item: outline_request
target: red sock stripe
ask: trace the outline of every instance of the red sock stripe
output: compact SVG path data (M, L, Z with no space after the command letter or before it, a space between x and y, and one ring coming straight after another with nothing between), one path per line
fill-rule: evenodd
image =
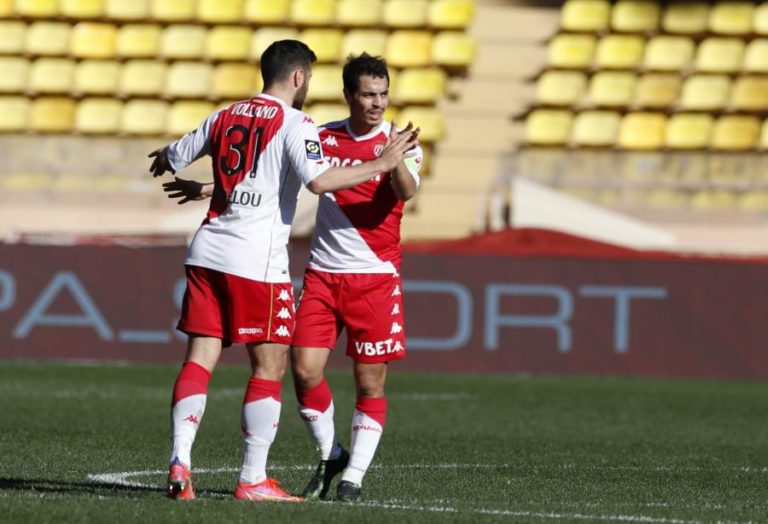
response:
M298 401L300 406L321 412L325 412L331 404L332 400L332 394L327 382L324 378L319 384L311 388L302 391L297 385L296 392Z
M281 389L282 385L280 381L274 381L257 378L252 376L249 381L244 400L244 404L271 397L280 402L282 401L281 394Z
M207 369L194 362L188 361L183 364L176 381L173 392L172 406L181 400L193 395L203 394L207 394L211 374Z
M355 407L356 409L376 421L384 428L385 424L387 409L387 401L386 397L374 398L358 397Z

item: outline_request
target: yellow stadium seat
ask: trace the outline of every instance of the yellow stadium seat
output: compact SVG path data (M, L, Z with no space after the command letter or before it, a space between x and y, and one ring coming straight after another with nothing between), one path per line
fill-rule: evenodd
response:
M441 29L462 29L469 26L474 17L474 0L432 0L429 5L428 20L430 27Z
M742 67L745 72L758 73L768 73L768 39L761 38L751 41L746 50Z
M70 53L74 56L80 58L109 58L115 55L116 39L116 26L109 24L96 23L88 22L80 22L73 27L70 43Z
M341 52L339 59L344 60L350 55L358 55L365 51L372 56L384 56L386 50L387 32L378 30L354 29L346 32L343 39Z
M178 136L182 135L198 128L202 121L215 111L214 105L208 102L200 101L179 101L172 105L168 114L166 129L166 133L171 135Z
M417 67L430 65L432 52L432 37L430 33L422 31L404 30L398 30L391 33L387 39L385 57L390 67Z
M258 24L274 24L287 23L290 18L290 12L291 4L290 0L246 0L244 8L244 20Z
M269 45L278 40L289 39L297 39L298 33L295 28L285 27L275 27L273 28L262 28L255 31L252 36L251 47L251 58L258 61L263 53Z
M34 55L54 56L67 55L68 49L71 32L71 28L70 24L61 22L55 22L42 21L33 23L27 28L25 48L26 53Z
M170 65L166 79L165 94L170 97L191 98L205 98L209 95L212 73L211 66L207 64L198 62L176 62Z
M28 61L21 57L15 56L5 57L0 55L0 93L20 93L25 91L27 86L30 67Z
M582 32L590 32L608 29L611 9L610 1L606 0L567 0L562 8L561 17L561 27L567 31Z
M753 24L754 32L760 35L768 35L768 3L764 2L756 7L753 19Z
M643 58L644 46L645 41L641 36L633 35L607 35L598 42L595 59L595 66L599 68L620 69L631 69L639 66Z
M666 131L665 146L671 149L703 149L708 147L714 123L714 119L711 114L697 113L679 113L672 116L669 121Z
M756 148L761 130L761 120L754 116L734 115L727 115L719 118L716 122L713 130L711 146L714 150L731 151L741 151Z
M109 95L117 92L119 86L120 72L120 65L118 62L106 60L84 60L77 65L74 80L74 91L78 93L90 94Z
M108 18L119 20L147 20L150 15L150 6L157 3L159 0L105 0L105 13Z
M206 39L207 35L205 27L193 25L181 24L169 26L163 30L160 40L160 56L167 58L178 59L192 59L202 57L205 51Z
M348 106L341 104L320 103L318 104L314 104L305 110L319 127L330 122L339 121L345 119L349 116L349 111Z
M61 58L40 58L32 63L29 74L29 82L28 86L31 91L41 93L69 93L72 87L75 67L75 61Z
M121 101L109 98L88 98L83 100L78 104L75 116L75 130L82 133L107 134L111 134L119 131L123 105Z
M621 118L618 112L595 110L590 110L578 114L574 121L571 136L571 141L575 146L588 147L610 147L614 145L616 141L620 125Z
M768 78L763 76L759 77L755 76L744 76L736 79L733 84L730 99L729 108L736 111L753 111L757 112L768 111Z
M671 2L665 9L662 17L662 21L661 25L664 31L675 34L684 34L691 35L703 33L707 31L709 20L709 7L708 2L702 1L684 1Z
M60 0L60 10L61 14L67 17L78 19L98 18L104 15L104 0Z
M343 101L343 90L342 67L334 65L318 65L313 68L313 73L309 90L309 97L313 100L334 100Z
M660 7L658 2L654 0L618 0L613 7L611 14L611 26L614 31L623 32L636 33L652 31L658 28L659 24Z
M571 129L573 121L573 115L570 111L564 110L539 109L531 112L526 119L525 132L525 141L527 145L552 146L562 146L566 144L571 133Z
M165 131L168 108L168 104L164 102L156 100L142 100L138 99L127 102L124 107L121 118L120 130L125 133L141 135L154 135L161 134Z
M152 0L151 5L151 17L159 21L176 22L180 22L194 19L197 5L196 0Z
M410 68L402 71L398 77L397 87L390 94L396 103L434 103L442 97L446 88L447 78L444 70L437 68Z
M197 11L197 19L205 23L217 24L224 23L232 23L241 21L243 17L243 0L199 0Z
M682 81L680 75L668 73L663 73L659 74L649 74L641 76L637 83L635 94L633 101L633 105L640 108L648 108L659 109L671 106L678 98L680 94Z
M380 25L382 16L382 0L337 0L336 23L345 26L376 26Z
M709 190L706 189L698 191L692 196L690 204L694 209L705 211L731 209L735 207L738 203L737 196L732 191L724 190Z
M337 62L342 46L342 42L344 36L342 31L338 29L320 28L310 28L302 31L299 35L298 39L306 44L315 52L319 63Z
M121 72L119 92L124 95L131 96L157 96L161 94L165 86L167 73L167 65L162 61L137 59L126 62L123 66Z
M126 24L119 29L117 37L116 48L116 55L121 57L132 58L150 58L156 56L158 52L160 39L161 29L159 25L145 24Z
M768 191L758 191L754 190L752 191L748 191L741 195L738 200L738 205L739 209L750 212L764 212L768 211Z
M405 127L408 122L412 122L415 127L420 127L419 141L428 144L440 141L445 137L445 124L444 119L440 111L433 107L417 106L407 106L399 112L397 123L401 127Z
M418 28L425 27L427 23L428 9L428 4L427 0L385 0L382 15L382 20L386 26L397 28L409 28L413 29Z
M668 36L664 35L651 38L647 43L643 63L643 67L648 70L665 71L681 71L687 69L693 61L695 50L695 44L691 38L683 36Z
M597 73L592 77L589 88L589 101L591 105L601 107L616 108L629 106L633 99L637 78L632 72L610 71L602 71Z
M680 100L680 108L684 110L695 110L712 111L724 108L728 100L731 84L729 77L725 75L693 75L685 80L682 90L682 94Z
M0 54L22 54L25 48L25 44L26 26L23 22L6 20L0 20Z
M336 13L336 0L293 0L291 8L291 19L295 24L309 26L322 26L333 25Z
M208 31L206 43L205 56L210 59L215 60L246 60L250 57L252 32L249 27L233 26L215 26Z
M596 40L594 36L588 35L561 34L554 37L550 42L548 49L548 62L549 66L557 68L578 69L583 69L587 68L592 64L596 46Z
M23 17L38 18L52 18L59 14L59 9L58 0L15 0L15 10L17 14Z
M762 124L759 147L763 151L768 150L768 118Z
M697 70L704 72L731 73L738 71L741 67L745 49L745 45L743 40L736 38L710 37L701 42L697 50L696 63Z
M474 60L476 47L474 39L465 32L453 31L442 31L434 36L432 43L431 57L434 64L447 68L455 67L460 68L468 67Z
M639 112L626 114L622 119L619 133L618 146L624 149L633 150L655 150L663 147L665 140L667 118L664 114Z
M574 71L561 71L551 70L542 74L537 83L536 100L537 104L556 106L570 106L576 104L582 97L586 89L587 83L586 75L580 72Z
M27 126L28 116L31 103L27 98L18 96L0 96L0 131L5 132L16 132L25 130Z
M67 132L73 129L75 109L75 101L69 98L55 97L44 97L33 100L29 115L29 128L34 131L41 132Z
M9 17L13 14L14 10L14 0L0 0L0 17L5 18Z
M211 96L218 99L243 99L252 97L260 91L262 87L258 66L246 63L225 63L219 65L214 69L211 88Z
M743 35L752 33L755 2L749 1L737 1L730 0L717 2L712 8L710 12L708 27L712 32L716 33L734 35Z

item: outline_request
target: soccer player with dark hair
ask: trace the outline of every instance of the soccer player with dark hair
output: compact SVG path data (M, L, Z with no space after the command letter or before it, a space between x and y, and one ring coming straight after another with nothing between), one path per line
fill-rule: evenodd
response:
M320 464L302 494L308 498L325 498L334 475L342 473L336 494L337 501L359 500L363 478L373 458L385 425L387 410L385 391L388 362L405 358L405 338L400 269L401 260L400 227L404 202L414 196L418 188L422 154L421 147L415 146L394 169L384 170L369 180L354 187L321 194L309 261L296 319L296 329L291 348L292 367L300 413L320 452ZM344 94L350 113L348 118L322 126L319 131L324 153L332 165L357 165L377 158L392 133L393 124L383 119L388 105L389 76L386 61L364 54L349 58L343 70ZM351 427L350 453L342 448L335 435L333 399L323 370L343 328L347 330L346 354L352 358L357 397Z
M150 155L154 160L150 169L155 176L178 171L205 155L211 156L213 173L212 198L206 218L194 236L185 261L187 284L178 329L189 335L186 359L174 386L171 414L173 443L168 480L168 497L189 501L195 497L191 477L191 449L205 409L209 380L224 347L236 343L245 345L252 368L241 411L245 454L234 496L242 500L298 501L265 473L268 452L276 434L281 407L281 384L287 365L288 348L294 331L294 303L288 268L287 244L300 184L317 194L349 188L396 167L416 141L409 133L392 133L381 156L363 164L345 168L331 166L322 153L318 131L311 119L300 110L306 96L315 55L305 44L290 39L273 43L260 58L265 91L251 99L240 101L207 117L196 130Z

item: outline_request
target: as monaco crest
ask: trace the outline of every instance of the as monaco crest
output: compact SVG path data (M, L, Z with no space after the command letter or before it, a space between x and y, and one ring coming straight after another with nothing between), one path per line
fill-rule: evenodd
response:
M384 144L380 143L381 144L376 144L373 151L376 157L379 157L382 153L384 148Z

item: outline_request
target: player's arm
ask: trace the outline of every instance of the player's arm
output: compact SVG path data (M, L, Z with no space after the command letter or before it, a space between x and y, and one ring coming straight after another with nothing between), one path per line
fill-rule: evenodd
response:
M214 188L214 182L203 183L192 180L183 179L176 176L173 181L164 183L162 188L167 194L168 198L173 199L179 199L177 203L182 204L192 201L204 200L213 196Z
M206 118L196 130L186 134L178 140L164 147L151 152L148 156L154 159L149 169L154 177L162 176L165 172L175 173L203 156L210 154L210 131L219 114L217 111Z
M331 192L355 186L370 179L383 172L387 172L395 168L416 143L416 137L411 123L401 133L392 132L382 153L377 159L354 166L342 167L329 167L322 157L319 136L316 128L310 122L295 126L287 137L286 143L293 167L308 190L316 194Z

